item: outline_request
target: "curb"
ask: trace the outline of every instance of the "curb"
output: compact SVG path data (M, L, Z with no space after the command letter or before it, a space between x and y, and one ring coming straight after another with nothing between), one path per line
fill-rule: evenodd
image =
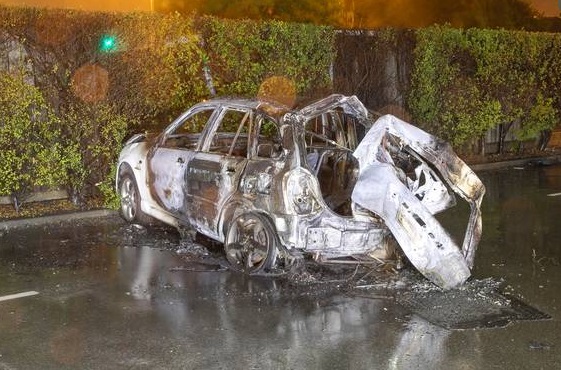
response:
M39 202L44 201L64 199L68 199L68 194L66 190L50 190L46 191L41 191L35 192L31 194L23 200L23 203ZM0 204L5 205L14 203L13 202L10 196L0 196Z
M79 212L75 212L31 218L27 218L3 221L0 222L0 232L5 231L32 226L42 226L48 224L65 221L70 221L83 219L105 217L117 214L117 211L105 209L86 211Z
M525 166L529 165L533 166L548 165L558 164L561 163L561 155L552 155L554 156L542 157L528 158L513 160L476 164L467 164L471 169L476 172L481 171L486 171L503 169L511 167Z

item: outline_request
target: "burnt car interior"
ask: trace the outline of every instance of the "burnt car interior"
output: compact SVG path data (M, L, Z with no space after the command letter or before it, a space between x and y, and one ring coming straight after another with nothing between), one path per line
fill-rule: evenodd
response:
M309 120L305 126L305 141L308 166L311 171L318 179L323 198L332 211L344 216L351 216L351 194L358 176L359 165L352 153L368 129L354 117L344 112L339 108L319 115Z
M247 112L229 109L224 111L220 125L212 136L208 151L214 153L218 153L230 156L243 157L247 157L248 151L248 134L251 130L251 126L253 122L253 114L249 110Z
M393 164L399 178L415 196L418 199L434 214L439 213L456 205L456 198L453 191L445 183L441 181L434 168L407 145L401 141L398 137L388 134L384 138L383 146L389 155L388 160ZM438 194L438 199L434 199L434 193Z
M267 158L275 158L281 153L280 142L280 136L277 126L273 121L262 115L257 114L253 111L244 111L231 109L227 109L223 113L219 126L213 134L208 151L236 157L250 157L257 156ZM250 134L259 129L258 142L255 148L249 146L254 143L249 140Z

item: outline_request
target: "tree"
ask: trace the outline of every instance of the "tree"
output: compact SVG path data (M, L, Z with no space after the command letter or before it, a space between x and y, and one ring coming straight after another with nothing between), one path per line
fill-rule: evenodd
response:
M343 8L340 1L334 0L307 0L303 1L299 0L276 0L272 15L274 19L304 23L321 24L336 26L342 25L343 12Z
M201 3L205 0L154 0L155 9L157 12L166 13L178 12L186 15L192 13L196 11L201 7Z
M274 5L274 0L266 0L257 2L252 0L231 0L227 1L223 0L207 0L202 2L198 9L199 13L230 18L265 19L269 18L273 12Z
M292 22L319 24L345 28L353 28L357 29L387 27L421 28L437 24L448 24L457 28L494 28L540 30L557 30L561 28L554 18L546 22L527 0L459 0L453 1L431 0L396 0L392 1L380 0L156 0L156 10L160 12L178 12L184 14L196 13L220 17L238 19L269 20L273 19Z

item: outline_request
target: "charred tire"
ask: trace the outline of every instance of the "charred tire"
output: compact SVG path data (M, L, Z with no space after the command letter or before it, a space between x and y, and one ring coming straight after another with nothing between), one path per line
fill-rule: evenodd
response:
M266 216L255 212L250 212L238 216L230 223L224 242L226 257L233 269L250 274L266 272L275 265L278 251L279 241L272 223Z
M142 212L140 204L141 200L137 185L134 177L131 173L127 171L120 176L119 184L120 214L127 222L132 223L149 224L149 218Z

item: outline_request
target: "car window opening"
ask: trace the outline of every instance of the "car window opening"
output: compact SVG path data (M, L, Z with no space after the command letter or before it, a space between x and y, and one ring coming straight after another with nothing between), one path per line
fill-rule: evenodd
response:
M352 206L351 195L358 176L359 164L352 154L359 140L356 132L365 132L364 128L357 128L358 121L340 110L333 110L313 118L306 123L305 130L306 155L308 167L318 180L324 201L332 211L343 216L352 216Z

